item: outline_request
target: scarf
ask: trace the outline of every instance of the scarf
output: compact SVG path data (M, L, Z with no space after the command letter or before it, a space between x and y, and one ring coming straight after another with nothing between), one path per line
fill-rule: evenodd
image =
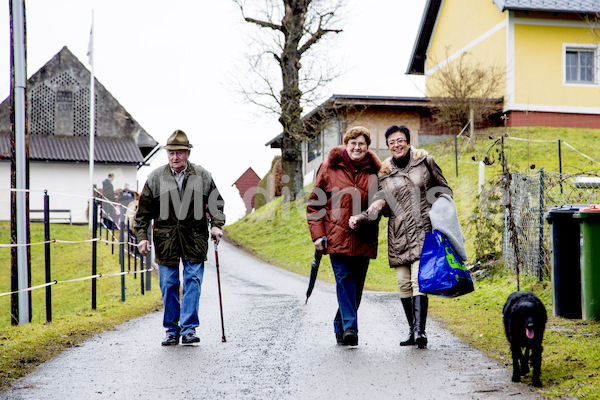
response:
M344 163L348 169L350 171L354 174L355 174L364 168L370 165L370 161L368 157L365 155L363 159L359 161L355 161L350 158L348 154L346 149L344 149L343 155L343 159Z
M406 168L409 163L411 156L411 149L409 149L405 156L399 159L392 157L393 162L396 166L397 167L402 170L402 169Z

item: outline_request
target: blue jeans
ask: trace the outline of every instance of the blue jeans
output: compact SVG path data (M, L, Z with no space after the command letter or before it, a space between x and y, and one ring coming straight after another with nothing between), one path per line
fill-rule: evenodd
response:
M332 254L330 257L333 271L335 276L337 297L338 301L338 309L334 321L334 333L340 333L352 328L358 332L357 315L357 311L360 304L369 262L369 257L340 255Z
M194 331L199 325L199 318L198 314L199 306L199 302L204 271L204 263L190 263L188 259L183 262L183 291L181 305L179 298L180 279L179 278L179 268L165 266L159 264L159 281L163 300L164 308L163 325L166 329L166 333L177 336L184 335Z

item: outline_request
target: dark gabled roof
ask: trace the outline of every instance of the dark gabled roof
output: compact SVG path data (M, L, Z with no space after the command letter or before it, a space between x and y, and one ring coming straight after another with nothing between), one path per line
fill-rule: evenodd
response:
M500 12L508 11L530 11L553 12L576 13L596 13L600 12L600 0L492 0ZM439 13L442 0L427 0L415 43L412 52L406 72L406 74L421 75L425 74L425 65L428 47L432 36L434 27Z
M556 12L579 13L595 13L600 12L600 2L597 0L494 0L494 3L501 12L506 10L519 11L535 11Z
M89 162L89 138L82 136L60 136L38 135L29 135L29 161L77 162ZM120 164L139 164L143 162L144 158L139 148L133 139L122 139L116 138L96 137L94 141L94 156L95 163ZM10 136L4 135L0 135L0 159L10 159Z
M88 161L90 72L73 54L66 46L27 80L27 117L31 160L61 161ZM96 102L95 141L96 145L95 158L97 162L136 164L144 161L144 157L152 154L155 149L159 148L158 142L143 129L139 124L96 78L95 83ZM11 137L10 108L10 97L0 104L0 159L11 150L6 139Z
M424 75L425 71L425 66L427 51L441 4L442 0L427 0L415 43L412 52L409 64L406 74Z
M345 107L367 107L383 109L396 108L411 109L409 108L419 109L427 107L429 100L424 97L408 97L386 96L358 95L349 95L335 94L320 105L301 118L305 121L323 114L328 114L327 110ZM283 133L281 133L266 143L265 146L269 146L272 148L280 148L283 137Z

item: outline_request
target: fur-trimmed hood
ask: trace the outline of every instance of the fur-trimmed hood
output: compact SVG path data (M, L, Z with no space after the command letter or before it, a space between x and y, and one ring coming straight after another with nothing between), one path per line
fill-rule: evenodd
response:
M344 165L343 154L344 154L345 146L341 145L332 148L328 154L327 159L327 163L332 166L337 166ZM365 158L369 160L369 166L375 170L374 172L377 173L382 168L382 163L379 158L375 153L370 150L368 150Z
M383 161L380 168L378 173L379 177L382 177L391 174L394 168L392 161L393 157L389 157ZM427 157L428 153L425 149L417 149L411 146L410 151L413 163L414 164L419 163Z

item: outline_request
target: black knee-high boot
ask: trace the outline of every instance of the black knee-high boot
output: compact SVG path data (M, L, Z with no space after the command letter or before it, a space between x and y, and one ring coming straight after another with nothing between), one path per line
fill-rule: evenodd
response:
M426 295L418 295L413 297L414 318L415 334L415 341L419 348L424 349L427 345L427 339L425 331L427 315L428 303L428 299Z
M409 336L404 340L400 342L400 346L404 346L415 345L414 334L414 325L413 304L413 300L412 296L407 298L401 298L402 305L409 325Z

